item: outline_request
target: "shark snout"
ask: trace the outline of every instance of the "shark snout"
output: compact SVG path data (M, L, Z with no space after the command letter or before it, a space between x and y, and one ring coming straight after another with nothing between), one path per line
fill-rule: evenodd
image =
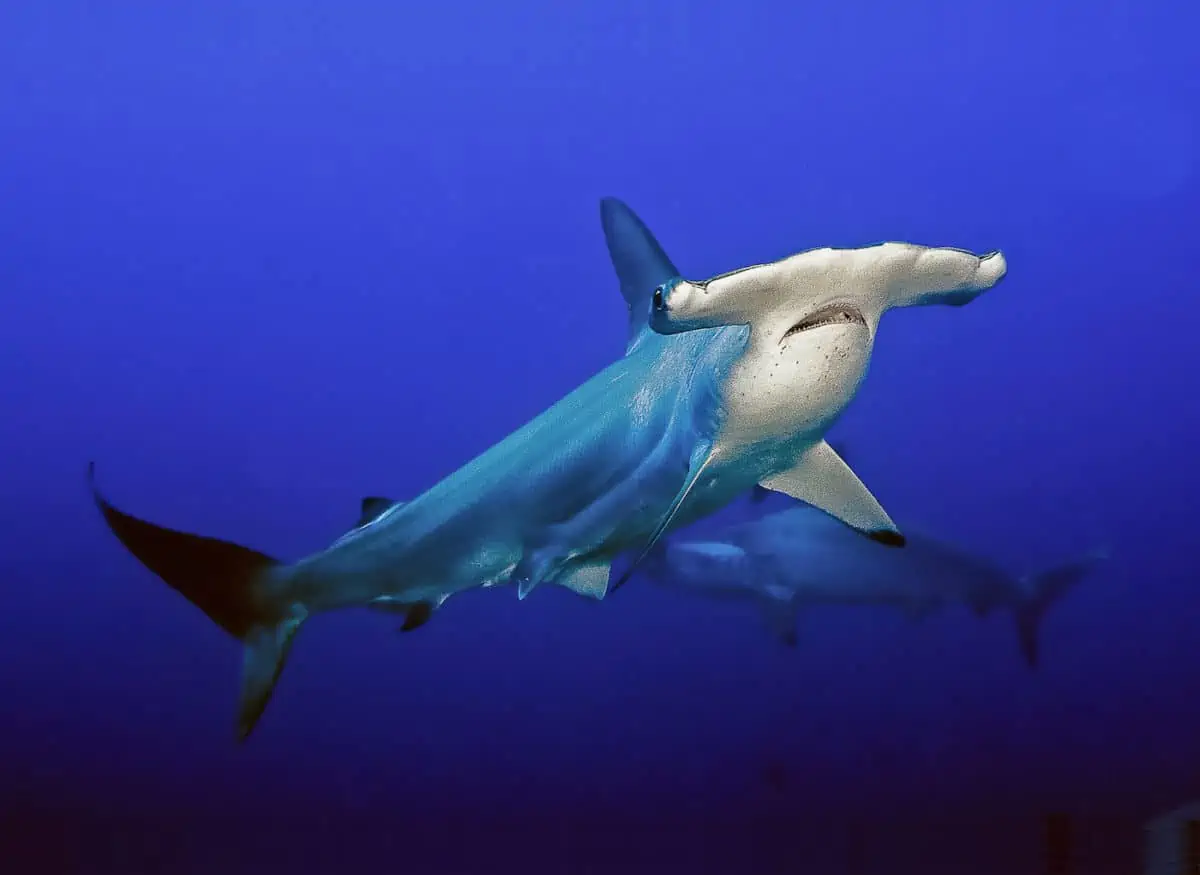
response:
M888 307L936 304L940 305L963 306L1000 282L1007 274L1007 260L1002 251L996 249L980 256L967 250L950 247L931 248L909 245L906 252L914 254L915 258L906 257L905 246L893 251L902 257L889 264L883 263L891 277Z
M981 290L990 288L1004 278L1007 272L1007 263L1004 254L998 249L984 255L980 258L973 284L974 288Z

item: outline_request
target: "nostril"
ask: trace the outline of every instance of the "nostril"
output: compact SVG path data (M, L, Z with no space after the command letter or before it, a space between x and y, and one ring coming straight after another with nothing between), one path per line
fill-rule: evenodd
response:
M655 289L653 296L653 307L656 311L660 311L664 309L664 286L661 285Z

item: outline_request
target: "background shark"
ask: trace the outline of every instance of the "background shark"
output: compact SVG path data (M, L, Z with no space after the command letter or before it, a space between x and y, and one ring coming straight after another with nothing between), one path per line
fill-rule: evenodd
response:
M857 535L816 508L800 505L727 528L708 539L663 541L647 558L643 567L652 580L661 586L723 600L757 604L772 632L788 645L795 645L798 614L803 608L819 605L874 605L898 607L913 617L923 617L944 606L963 603L982 617L999 608L1012 612L1025 661L1034 668L1039 660L1038 628L1044 612L1108 555L1102 548L1038 573L1025 576L1013 576L991 560L909 527L905 549L893 550Z

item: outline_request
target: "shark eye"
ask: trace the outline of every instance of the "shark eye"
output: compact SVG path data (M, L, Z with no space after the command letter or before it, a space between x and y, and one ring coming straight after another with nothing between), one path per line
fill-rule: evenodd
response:
M661 311L666 308L664 302L665 296L665 292L669 284L665 283L658 286L655 290L653 296L653 308L657 311Z

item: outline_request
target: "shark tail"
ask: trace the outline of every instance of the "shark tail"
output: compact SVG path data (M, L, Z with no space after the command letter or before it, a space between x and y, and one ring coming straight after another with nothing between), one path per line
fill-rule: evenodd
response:
M234 543L166 528L131 516L112 506L96 488L93 462L87 471L93 498L111 531L134 557L244 646L244 652L237 729L238 741L247 739L266 707L284 665L296 632L308 613L298 605L282 613L262 596L264 582L279 563L266 555Z
M1039 632L1042 619L1049 607L1061 598L1087 575L1097 563L1108 558L1108 550L1096 549L1076 559L1028 576L1023 580L1025 596L1014 612L1014 616L1022 655L1030 668L1037 668L1040 652Z

